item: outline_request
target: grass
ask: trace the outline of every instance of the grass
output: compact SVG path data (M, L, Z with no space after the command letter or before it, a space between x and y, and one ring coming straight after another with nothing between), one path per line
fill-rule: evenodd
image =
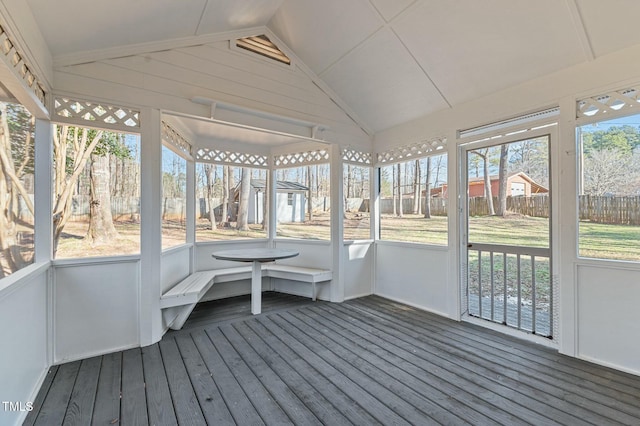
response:
M538 247L549 247L548 221L543 218L535 218L518 215L511 215L506 218L486 216L469 218L469 233L471 242ZM605 259L640 261L640 226L602 224L580 221L580 256ZM130 220L122 220L115 223L120 236L115 242L106 246L91 247L84 239L89 224L85 221L68 222L59 244L57 258L87 257L88 252L91 256L108 256L140 253L140 223ZM381 239L385 240L446 245L448 239L447 232L448 222L447 217L435 216L429 219L409 214L402 218L386 215L381 216ZM330 212L317 212L312 222L296 223L281 223L277 225L277 237L323 240L330 240ZM253 238L266 238L266 233L260 224L249 226L249 231L237 231L233 225L210 230L208 220L198 220L196 227L196 241L217 241ZM344 240L369 239L369 227L370 219L368 214L346 212L345 217ZM180 221L167 221L163 227L163 248L185 243L185 224Z

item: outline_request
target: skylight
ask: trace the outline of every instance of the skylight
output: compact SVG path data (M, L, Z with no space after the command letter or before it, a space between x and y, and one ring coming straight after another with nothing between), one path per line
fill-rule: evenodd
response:
M271 42L267 36L263 35L259 35L257 36L252 36L239 39L236 40L236 46L258 54L285 64L290 65L291 61L276 45Z

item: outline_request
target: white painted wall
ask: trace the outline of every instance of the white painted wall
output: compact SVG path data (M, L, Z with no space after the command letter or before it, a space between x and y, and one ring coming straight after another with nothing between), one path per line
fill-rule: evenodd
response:
M577 266L576 285L577 303L577 351L579 357L640 375L640 322L638 318L638 301L640 301L640 267L628 267L612 265L610 261L600 264L600 262L590 263L580 261Z
M373 293L373 262L375 258L374 253L374 246L373 242L367 241L356 241L345 244L343 265L344 275L344 298L349 299L369 295Z
M161 292L164 293L189 275L191 271L191 245L183 245L178 247L166 250L162 253L161 264Z
M140 263L138 258L128 260L122 259L112 261L54 264L53 271L54 276L53 291L53 363L56 364L139 346L139 317Z
M377 241L376 245L375 294L448 317L447 293L452 285L456 285L454 280L449 280L448 273L448 248L442 247L405 243Z
M23 405L34 400L48 368L47 333L48 316L47 299L48 263L28 267L3 280L3 285L10 284L0 291L0 339L2 345L0 352L0 401L19 402ZM18 425L28 413L6 411L0 407L0 425Z

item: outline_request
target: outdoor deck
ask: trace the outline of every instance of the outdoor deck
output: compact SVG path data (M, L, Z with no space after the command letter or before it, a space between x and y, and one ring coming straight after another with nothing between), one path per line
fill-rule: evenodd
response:
M291 424L475 424L595 425L640 424L640 378L557 354L552 350L465 323L459 323L375 296L367 297L336 305L273 293L264 293L264 314L255 317L248 315L249 298L243 297L202 304L182 331L167 334L159 344L52 367L25 425L102 424L211 424L274 425Z

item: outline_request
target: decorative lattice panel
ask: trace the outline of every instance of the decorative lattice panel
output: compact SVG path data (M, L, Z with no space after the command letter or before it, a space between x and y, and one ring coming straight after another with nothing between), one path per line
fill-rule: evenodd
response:
M431 140L398 147L377 154L377 161L379 164L392 163L408 160L414 158L423 157L428 155L437 151L444 151L446 144L446 138L439 138Z
M64 97L56 96L54 100L54 111L56 116L63 121L74 124L109 128L119 130L127 131L140 128L139 111L121 107L87 101L83 101L75 100Z
M204 148L199 148L196 153L196 161L231 165L235 165L251 167L264 168L268 167L268 158L266 155L254 154L249 154L224 150Z
M308 164L327 163L330 159L330 155L328 149L319 149L310 151L295 153L282 154L274 157L274 166L283 168L286 167L291 167Z
M635 88L629 88L579 100L576 106L576 119L597 117L606 115L612 111L617 111L634 107L637 108L637 105L640 100L640 90Z
M342 149L342 157L343 161L350 163L363 165L370 165L372 162L372 154L368 152L357 151L349 148Z
M192 152L192 147L190 143L177 131L163 120L162 125L162 136L163 140L169 143L179 150L191 156Z
M32 90L32 91L37 98L43 105L46 105L46 93L44 89L44 86L32 70L32 67L26 62L23 54L19 52L14 43L4 28L0 24L0 51L4 56L7 63L13 68L17 75L25 82L27 87Z

